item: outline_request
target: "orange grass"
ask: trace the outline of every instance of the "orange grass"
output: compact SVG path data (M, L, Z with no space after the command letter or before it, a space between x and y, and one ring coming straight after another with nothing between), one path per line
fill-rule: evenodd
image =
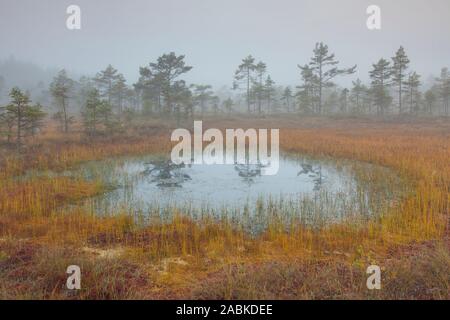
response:
M82 248L123 249L116 263L129 263L146 274L145 278L153 283L143 282L135 294L109 294L111 298L184 297L206 297L188 289L195 283L207 285L216 272L238 287L237 280L220 271L232 265L246 266L274 261L295 263L308 270L308 265L324 262L328 269L337 270L337 265L348 267L361 276L369 263L378 263L395 258L393 251L415 243L420 246L428 241L439 241L447 248L450 195L450 125L430 121L416 125L395 123L347 121L323 120L318 127L304 125L306 120L300 121L297 129L286 119L286 127L280 131L281 148L287 152L363 161L391 168L410 182L413 192L390 208L381 216L363 225L349 221L316 230L294 225L289 233L274 222L267 231L257 237L250 237L227 221L218 222L207 218L199 223L177 214L170 224L156 222L144 229L124 213L117 212L116 216L98 217L75 204L78 200L101 193L104 187L98 182L64 177L34 177L28 180L18 180L13 178L31 169L65 170L88 160L95 160L116 156L167 152L170 148L169 133L166 129L152 131L151 135L130 134L126 136L87 142L79 135L60 137L52 132L35 142L22 157L5 156L1 159L0 180L0 239L0 270L17 267L12 256L17 243L24 242L46 248L71 248L79 261L85 261L87 268L93 268L89 261L99 260ZM212 290L208 296L221 298L258 297L248 293L235 297L236 291L228 287L218 293L213 289L200 286L204 291ZM88 291L81 294L77 298L103 298L106 293L96 294L98 288L93 278ZM38 291L37 297L70 298L62 288L55 291ZM28 283L22 290L15 291L17 296L27 296L26 290L33 290L34 286ZM358 297L378 297L372 293L364 292L358 283ZM448 276L444 276L439 290L448 290ZM297 293L297 297L315 298L312 294ZM6 280L3 291L16 285ZM348 278L335 280L343 287ZM29 259L39 259L40 253L34 253ZM403 292L387 297L402 298ZM284 123L282 119L277 119L279 128ZM174 256L183 260L171 261ZM398 279L392 276L392 284ZM311 276L317 272L311 269Z

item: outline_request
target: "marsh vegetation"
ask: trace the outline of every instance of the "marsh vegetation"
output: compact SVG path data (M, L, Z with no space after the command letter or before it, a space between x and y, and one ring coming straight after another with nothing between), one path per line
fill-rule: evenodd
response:
M54 108L32 101L39 100L20 88L9 88L9 99L0 113L0 298L72 299L189 298L247 299L252 298L410 298L449 299L450 125L449 121L450 75L445 67L422 92L419 74L411 70L405 51L401 46L390 61L383 59L372 65L369 85L355 79L351 88L343 88L330 80L355 74L356 66L342 67L326 44L316 43L310 63L298 67L300 82L295 93L290 86L276 86L265 64L248 55L238 64L232 89L216 93L208 84L188 84L183 78L192 68L181 54L166 53L139 69L139 80L129 86L124 76L110 64L94 77L83 77L75 82L64 69L57 73L45 95ZM194 119L203 120L208 128L280 128L280 146L283 156L279 175L263 177L260 164L199 165L175 164L167 161L172 147L171 132L181 127L190 133ZM373 264L383 266L383 290L371 291L365 287L366 267ZM75 263L83 269L83 289L74 293L66 289L66 267Z
M140 138L132 132L106 140L102 137L86 143L77 133L63 139L53 130L32 141L21 157L14 154L3 154L1 205L1 297L62 298L171 298L176 297L207 298L344 298L443 298L448 297L448 242L449 128L447 122L423 120L412 127L409 122L383 122L365 119L349 122L345 119L308 118L304 119L277 119L281 125L280 142L289 168L287 178L306 188L306 195L298 201L279 196L276 183L270 191L277 196L257 198L253 210L224 211L188 203L153 206L136 199L135 191L144 187L156 192L178 192L201 176L203 170L167 166L159 155L168 154L172 144L167 143L170 127L150 125L151 137ZM77 260L84 271L84 289L75 296L65 288L65 267ZM385 266L385 290L375 292L365 289L365 268L374 262ZM245 189L257 185L259 176L249 185L238 169L231 165L225 177ZM241 119L242 126L265 126L269 120ZM170 179L176 176L181 187L159 185L159 178ZM313 190L321 180L335 183L328 191ZM210 124L218 127L236 119L222 119ZM351 194L339 193L347 187L353 190ZM413 134L420 127L422 135Z
M83 201L87 209L95 214L112 216L124 212L144 223L158 219L162 221L171 221L176 212L195 221L207 217L219 220L231 220L236 228L241 227L251 233L264 231L273 219L281 220L287 227L293 224L310 225L314 226L346 220L362 220L381 215L389 205L398 200L407 193L408 188L405 182L388 169L358 162L285 155L281 158L279 174L272 176L262 176L257 165L175 165L160 155L148 155L136 157L124 157L91 162L81 165L78 169L63 173L67 176L99 181L110 189L101 194ZM375 175L383 177L384 186L379 186L377 191L371 187L367 177Z

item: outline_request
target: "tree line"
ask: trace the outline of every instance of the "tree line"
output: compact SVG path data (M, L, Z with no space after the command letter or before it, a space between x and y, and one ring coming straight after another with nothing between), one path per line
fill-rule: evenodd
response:
M403 47L399 48L393 57L389 60L382 58L373 65L369 73L370 84L365 86L359 78L352 82L352 88L339 88L331 80L337 76L353 74L356 70L356 66L341 69L337 67L339 63L336 59L334 54L329 53L328 47L322 43L318 43L315 48L310 63L299 67L301 73L302 83L298 88L296 96L298 100L298 107L300 111L318 114L329 112L334 106L341 113L371 114L384 115L388 113L409 114L436 114L449 115L450 86L450 74L448 68L442 68L440 77L436 78L434 85L423 93L420 89L422 84L420 75L410 69L410 62ZM323 90L328 89L327 99L324 103Z
M277 85L270 75L266 63L256 60L251 54L243 59L234 73L232 89L220 97L209 84L188 84L182 77L193 69L185 63L185 55L177 55L173 52L161 55L157 60L139 68L139 80L130 86L123 75L110 64L93 77L82 77L77 81L70 78L65 70L59 71L50 84L48 89L55 111L52 116L60 125L61 132L69 132L76 118L81 119L85 133L91 135L122 130L125 124L136 115L170 117L180 119L202 117L206 114L217 115L221 113L244 112L257 115L278 113L323 114L335 113L350 114L410 114L449 115L450 85L450 74L448 68L443 68L431 87L423 92L420 75L411 69L409 59L403 47L399 48L391 59L382 58L373 65L369 73L370 83L365 84L359 79L353 80L351 88L342 88L334 83L335 78L355 74L357 66L341 67L334 53L330 52L326 44L316 43L310 62L298 65L300 84L294 87ZM20 146L24 138L39 131L46 115L41 104L32 104L29 95L18 88L12 88L9 94L10 103L0 109L0 132L6 141ZM4 86L4 80L0 75L0 91Z

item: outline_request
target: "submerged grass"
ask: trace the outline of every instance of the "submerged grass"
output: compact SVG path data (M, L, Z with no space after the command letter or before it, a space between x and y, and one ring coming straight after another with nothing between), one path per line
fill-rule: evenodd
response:
M32 175L27 179L16 179L34 169L61 172L72 169L83 162L118 156L168 152L169 130L152 128L149 136L143 137L135 132L123 136L89 142L76 135L60 137L52 132L34 143L23 156L3 155L1 159L0 180L0 298L105 299L126 298L220 298L231 299L260 298L318 299L329 298L434 298L438 299L449 298L450 265L449 260L450 154L450 125L428 121L416 125L365 121L361 124L354 120L348 121L321 120L320 125L311 127L301 120L297 127L281 129L280 140L282 149L288 153L362 161L394 170L395 175L354 167L353 172L373 196L369 202L372 207L380 207L381 199L390 199L378 214L363 220L351 216L335 223L312 227L294 218L288 224L281 218L287 214L275 206L270 207L271 217L263 230L256 235L249 234L244 225L222 216L204 215L196 219L188 218L182 208L174 209L169 222L153 214L151 223L143 226L143 221L118 208L109 215L99 216L81 204L82 200L105 192L105 181L82 176L48 175ZM66 266L77 263L82 269L82 290L75 293L65 290ZM367 266L375 263L383 268L382 291L369 291L365 286ZM395 176L407 182L406 191L401 197L389 197L399 186ZM283 128L283 120L279 119L278 126Z

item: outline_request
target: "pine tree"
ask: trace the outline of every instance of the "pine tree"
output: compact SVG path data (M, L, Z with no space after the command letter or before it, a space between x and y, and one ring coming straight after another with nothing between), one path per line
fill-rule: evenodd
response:
M105 129L110 132L111 132L116 128L118 127L119 123L115 118L113 112L112 106L106 101L101 99L97 107L98 121L98 123L102 124Z
M211 100L212 107L214 116L217 116L220 111L219 106L220 102L220 98L217 96L213 96Z
M264 94L264 81L263 79L266 72L266 64L262 62L259 62L255 67L256 79L254 80L253 91L255 94L257 99L258 109L258 113L261 114L262 112L262 105Z
M323 88L329 87L334 84L330 81L334 78L339 75L353 74L356 69L356 65L350 68L340 69L336 66L339 62L335 59L335 55L328 52L328 46L321 42L316 44L315 48L313 51L313 56L309 64L315 76L315 81L314 85L317 86L318 102L318 107L317 111L320 115L322 113L323 95Z
M177 56L173 51L168 54L164 54L157 59L156 63L150 63L149 69L153 79L160 89L160 94L163 99L164 105L164 114L169 115L173 110L173 106L175 102L175 97L181 93L177 90L185 91L184 81L177 79L183 74L189 72L192 68L191 66L187 66L184 60L185 56L181 55Z
M175 114L177 121L177 126L181 125L180 124L181 118L181 109L187 110L191 109L193 113L194 100L193 95L189 87L187 87L185 82L183 80L179 81L175 81L173 88L173 96L172 96L175 107Z
M234 104L233 100L230 98L229 98L223 101L223 107L227 112L227 113L231 114L232 110L232 108Z
M254 76L253 74L256 67L255 63L255 59L250 55L244 58L235 73L233 85L233 89L238 89L240 84L244 82L246 86L246 96L247 108L249 114L251 111L250 104L251 106L251 84L254 80Z
M288 85L284 90L282 96L281 95L281 100L283 100L286 107L286 111L289 112L291 111L291 101L293 97L292 91L290 87Z
M448 69L449 68L442 68L440 78L436 79L438 83L439 93L439 95L442 101L444 113L447 116L449 116L450 88L450 73Z
M393 78L392 79L393 83L398 87L398 101L399 113L402 114L402 93L403 91L402 86L405 80L407 75L406 71L410 62L407 56L403 47L401 46L396 53L396 54L392 59L393 62L392 71Z
M42 120L46 114L41 109L40 105L36 105L34 106L30 105L31 101L28 95L23 93L19 88L15 87L10 91L11 103L4 108L4 118L8 120L11 132L15 128L16 144L17 149L21 148L24 138L28 135L34 133L36 128L40 125Z
M357 81L352 81L353 86L350 92L350 96L349 99L350 101L353 105L354 110L358 113L362 113L363 111L364 99L367 92L367 88L362 83L360 79L355 80Z
M5 85L5 81L3 77L3 76L0 75L0 98L2 94L2 90L3 91Z
M335 109L340 103L340 92L339 94L336 87L335 90L330 91L329 94L326 95L324 99L323 108L323 114L331 113L336 110Z
M75 96L74 98L78 106L84 106L86 103L89 94L95 87L94 80L88 77L84 76L81 76L79 80L74 82L76 87L74 90L75 92Z
M128 93L128 88L126 84L126 80L122 74L119 74L115 82L112 87L111 92L112 90L111 94L114 104L117 108L119 114L122 114L124 107L124 102Z
M421 83L420 82L420 76L415 72L411 72L408 76L407 80L403 82L404 86L404 91L407 95L407 99L409 104L409 109L411 114L419 112L420 94L419 87Z
M120 77L118 71L109 64L106 69L99 72L94 79L94 80L98 87L101 96L107 98L108 103L112 104L113 89Z
M42 106L38 103L29 108L27 111L27 117L29 122L28 131L29 135L33 136L42 128L44 124L43 121L47 114L42 110Z
M86 103L82 112L83 123L85 131L88 135L93 136L97 135L98 129L99 124L100 126L101 120L101 116L102 116L100 108L102 107L102 102L100 99L100 95L98 89L92 89L88 94L87 98Z
M69 115L68 109L69 107L69 99L71 98L71 94L74 87L74 81L68 77L66 72L64 69L59 72L50 85L50 91L52 95L59 110L55 117L57 119L61 122L63 130L66 134L69 130L69 125L74 121L74 117Z
M194 85L194 102L198 104L200 108L201 116L202 117L203 117L205 112L208 105L212 100L213 96L213 93L211 89L213 87L210 85Z
M341 113L347 113L348 109L348 102L349 90L346 88L344 88L341 92L339 98L339 108Z
M316 88L317 79L313 72L312 68L308 65L300 66L298 66L301 71L302 85L296 87L300 90L296 94L298 101L299 105L299 109L305 112L310 113L318 113Z
M433 113L434 106L437 99L435 93L433 92L434 91L430 89L425 92L425 103L428 114L432 115Z
M372 80L371 85L371 93L373 97L373 101L377 109L377 115L384 115L392 101L392 97L390 97L387 87L389 85L389 81L392 75L392 70L389 61L384 59L380 59L376 64L373 64L373 70L369 72L370 76Z
M7 142L10 143L12 142L14 126L16 122L12 114L6 112L6 107L2 107L1 109L0 107L0 127L1 131L0 132L2 136L6 136L7 138Z
M140 67L139 71L140 75L138 82L133 85L138 95L142 101L143 109L143 113L147 115L155 111L161 113L162 111L162 88L163 84L162 81L163 77L162 74L153 74L152 70L148 67Z
M271 79L270 75L268 75L265 81L264 86L264 90L265 96L267 103L267 107L268 113L270 113L274 111L273 105L272 103L275 99L274 100L275 92L275 86L274 88L275 82Z

